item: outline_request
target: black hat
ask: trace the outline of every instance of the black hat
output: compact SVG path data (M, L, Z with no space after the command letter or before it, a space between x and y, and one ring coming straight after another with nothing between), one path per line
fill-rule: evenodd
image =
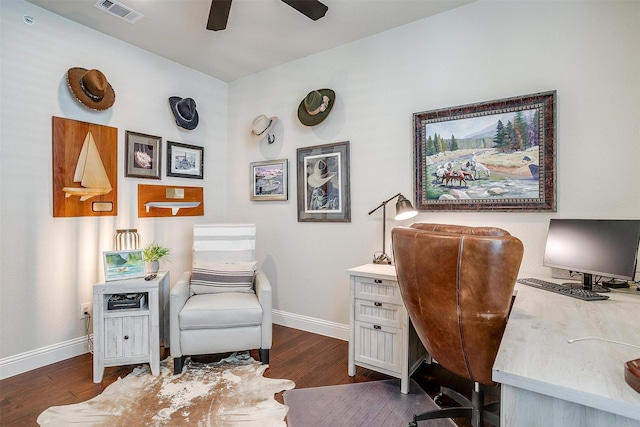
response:
M177 125L186 129L191 130L195 129L198 126L199 118L196 108L196 102L191 98L182 98L175 96L169 97L169 103L176 120Z

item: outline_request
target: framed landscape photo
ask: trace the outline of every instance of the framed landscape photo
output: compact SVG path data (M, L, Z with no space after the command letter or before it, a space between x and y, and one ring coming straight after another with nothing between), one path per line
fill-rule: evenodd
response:
M128 250L126 251L104 251L103 254L105 281L120 280L124 279L144 277L145 275L143 258L142 254L142 250Z
M297 188L298 222L308 221L325 222L350 222L350 193L349 170L349 141L337 143L301 148L297 149Z
M203 159L205 148L176 142L167 141L167 176L197 179L203 179L204 160Z
M288 200L288 159L276 160L250 163L250 199L256 201L266 201L270 200L277 201Z
M556 167L555 156L556 134L556 91L548 91L534 94L417 113L413 114L414 132L414 186L416 209L423 211L432 210L467 211L556 211Z
M131 177L153 179L161 179L161 137L144 134L130 131L126 131L125 152L125 177Z

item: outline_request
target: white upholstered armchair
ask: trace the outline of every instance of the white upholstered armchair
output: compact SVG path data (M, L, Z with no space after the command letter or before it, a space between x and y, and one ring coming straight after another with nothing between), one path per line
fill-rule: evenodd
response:
M170 352L174 362L174 374L181 373L186 356L258 349L262 364L269 364L269 352L272 342L272 291L269 281L263 272L256 269L255 250L255 234L256 228L254 224L206 224L194 225L193 270L184 273L173 287L170 296Z

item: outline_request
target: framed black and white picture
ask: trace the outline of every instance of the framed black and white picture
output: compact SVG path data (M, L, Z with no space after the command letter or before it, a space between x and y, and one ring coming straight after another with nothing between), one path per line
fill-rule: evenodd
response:
M174 177L178 177L196 179L203 179L204 159L204 148L202 147L175 142L167 141L167 176Z

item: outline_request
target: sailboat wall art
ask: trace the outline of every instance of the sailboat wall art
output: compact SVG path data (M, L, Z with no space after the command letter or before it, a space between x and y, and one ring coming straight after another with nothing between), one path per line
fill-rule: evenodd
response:
M117 216L117 128L83 122L53 116L52 124L53 156L53 217L100 216Z

